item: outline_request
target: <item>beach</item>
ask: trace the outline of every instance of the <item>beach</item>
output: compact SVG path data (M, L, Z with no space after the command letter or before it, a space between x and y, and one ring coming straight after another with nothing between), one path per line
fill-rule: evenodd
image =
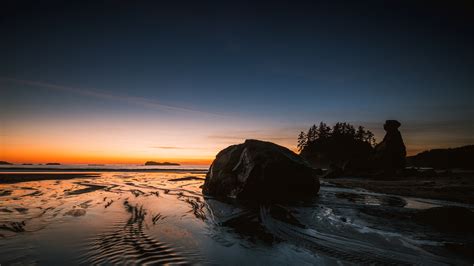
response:
M206 172L200 171L114 172L77 173L63 172L2 174L0 186L0 263L81 264L152 264L156 263L185 264L191 263L204 264L272 264L276 265L295 264L299 265L348 263L363 264L471 264L472 258L465 251L472 246L472 233L441 232L407 218L419 211L438 206L461 206L473 208L470 203L393 194L368 189L359 183L342 179L333 181L323 180L319 195L310 201L270 205L249 205L203 197L201 191ZM23 182L11 182L12 178L18 178Z
M380 178L349 178L345 177L332 179L326 179L326 181L339 187L356 188L364 189L375 192L422 198L444 200L463 203L474 205L474 175L471 171L466 173L433 175L428 175L421 177L408 176L406 177Z

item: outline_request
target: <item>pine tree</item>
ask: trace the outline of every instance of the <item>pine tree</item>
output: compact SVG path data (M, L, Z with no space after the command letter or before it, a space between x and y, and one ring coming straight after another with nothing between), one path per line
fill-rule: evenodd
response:
M312 125L308 131L307 136L307 142L310 143L316 141L318 138L318 131L316 125Z
M325 139L330 137L331 133L331 128L327 126L324 122L320 122L318 130L318 135L320 139Z
M303 132L303 131L299 133L297 147L300 152L309 145L312 144L320 145L322 143L332 143L330 141L337 141L335 143L346 143L348 139L349 141L352 140L356 142L365 142L371 145L372 147L375 146L376 141L373 133L368 130L365 130L363 126L359 126L356 131L354 126L348 123L344 122L337 122L332 128L328 126L323 122L320 122L319 126L313 125L308 129L307 133ZM320 143L318 143L322 140L325 140Z
M375 138L373 133L368 130L365 132L365 136L364 141L365 141L372 145L373 146L375 146L376 142Z
M342 125L342 123L338 122L333 126L332 132L332 136L338 136L343 134Z
M307 135L302 131L301 131L298 137L298 142L297 147L299 152L301 152L307 144Z
M365 141L366 131L365 131L363 126L359 126L355 134L355 139L361 141Z

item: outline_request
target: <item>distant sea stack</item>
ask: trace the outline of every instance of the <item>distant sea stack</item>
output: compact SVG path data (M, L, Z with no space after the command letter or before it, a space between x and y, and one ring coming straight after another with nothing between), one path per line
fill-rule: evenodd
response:
M52 166L57 165L62 165L59 163L46 163L46 165Z
M143 165L148 166L177 166L181 165L179 163L165 162L158 162L152 161L148 161Z
M405 167L406 159L406 148L400 132L398 129L401 125L400 121L394 120L386 120L384 125L384 129L386 133L382 142L376 145L375 150L375 155L376 167L385 171L386 172L394 172Z
M5 161L0 161L0 165L11 165L13 164Z

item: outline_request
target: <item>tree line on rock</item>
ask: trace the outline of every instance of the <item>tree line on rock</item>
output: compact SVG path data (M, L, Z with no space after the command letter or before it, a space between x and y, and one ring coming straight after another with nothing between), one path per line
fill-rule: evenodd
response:
M401 134L398 129L402 125L397 120L387 120L384 125L385 135L383 141L377 144L373 133L362 126L355 127L349 123L343 122L339 122L331 127L322 122L318 126L314 125L309 128L307 132L301 132L298 137L298 144L297 146L301 156L309 162L314 168L328 168L347 175L357 175L377 171L382 171L386 173L393 173L405 167L405 160L406 152L404 143Z
M322 121L319 126L315 125L311 126L306 133L302 131L298 137L298 144L297 146L301 156L311 163L313 166L326 168L331 165L340 167L344 167L349 163L353 164L355 163L360 166L365 165L368 158L371 154L376 143L374 135L370 130L366 130L363 126L358 126L357 128L350 124L345 122L338 122L331 127Z
M350 139L354 141L365 142L369 143L371 146L375 146L376 142L374 135L370 130L366 130L363 126L358 126L357 131L354 126L348 123L344 122L339 122L335 124L332 128L328 126L325 122L320 122L319 126L313 125L308 129L307 133L301 131L298 137L298 143L297 147L300 152L306 147L312 145L317 142L326 141L330 139L340 139L345 138Z

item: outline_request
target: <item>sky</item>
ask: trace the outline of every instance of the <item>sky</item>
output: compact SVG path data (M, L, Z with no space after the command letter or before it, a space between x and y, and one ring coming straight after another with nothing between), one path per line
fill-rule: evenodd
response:
M409 155L423 150L474 144L474 35L472 31L474 4L470 1L290 1L188 1L36 1L2 1L0 12L0 160L21 163L142 163L148 160L209 164L219 150L249 138L268 140L295 150L298 133L321 121L332 124L340 120L363 126L374 132L379 142L384 137L383 124L386 119L398 119Z

